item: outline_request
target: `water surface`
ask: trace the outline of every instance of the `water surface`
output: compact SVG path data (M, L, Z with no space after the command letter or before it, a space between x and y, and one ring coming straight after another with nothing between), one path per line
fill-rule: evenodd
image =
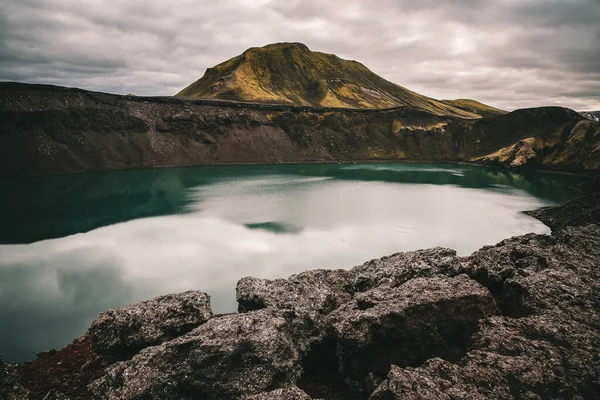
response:
M437 246L452 247L464 256L485 245L528 232L549 233L548 227L521 212L566 200L575 194L568 189L580 179L574 176L539 173L524 175L470 166L407 164L313 165L204 167L122 171L0 180L4 191L0 199L0 316L0 356L12 361L31 359L36 351L63 346L86 330L94 316L106 309L172 292L199 289L211 294L214 312L235 311L235 284L239 278L249 275L268 278L283 277L311 268L349 268L370 259L397 252Z

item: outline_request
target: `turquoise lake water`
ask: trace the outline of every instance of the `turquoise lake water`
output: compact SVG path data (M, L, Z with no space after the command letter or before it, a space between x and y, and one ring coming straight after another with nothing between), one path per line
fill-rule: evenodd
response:
M470 166L421 164L372 164L325 165L224 166L119 171L0 180L4 192L0 200L0 328L0 356L13 362L34 358L37 351L61 347L85 332L94 316L108 308L121 306L162 294L197 289L210 293L214 312L235 311L235 283L244 276L275 278L314 268L346 268L396 252L438 246L452 247L465 256L485 245L494 244L507 237L533 232L549 233L548 227L521 212L564 201L577 194L570 189L580 177L539 172L522 174Z

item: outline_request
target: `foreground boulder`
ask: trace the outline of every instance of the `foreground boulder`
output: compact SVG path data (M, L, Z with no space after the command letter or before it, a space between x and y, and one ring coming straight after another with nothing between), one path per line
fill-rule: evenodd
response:
M408 399L504 399L597 398L599 390L597 373L599 369L598 352L600 338L597 331L582 324L553 316L535 316L518 319L503 317L494 317L486 321L482 329L476 336L472 350L457 362L453 363L437 358L430 359L421 367L416 368L392 366L386 379L369 398L373 400Z
M188 291L183 293L161 296L125 307L108 310L95 318L89 330L93 345L94 351L100 354L114 354L131 355L148 346L158 344L181 335L206 322L212 317L210 298L206 293L199 291Z
M96 399L195 399L238 399L291 385L301 376L303 355L313 342L321 337L321 333L314 323L314 317L305 314L269 308L242 314L232 314L213 319L185 335L160 345L147 348L128 361L118 363L108 369L105 376L92 384L90 388Z
M398 253L378 259L371 260L359 266L354 267L351 271L354 280L353 285L356 291L365 291L381 285L400 285L414 278L421 277L430 277L439 275L454 276L458 274L460 269L460 263L455 250L439 247L429 249L400 253Z
M295 387L285 388L275 389L275 390L247 397L243 400L312 400L310 396L305 393L305 392L294 386Z
M487 289L465 275L453 278L442 277L413 279L402 285L394 287L383 286L361 294L332 313L328 318L335 331L340 370L342 374L361 385L370 373L383 377L388 371L391 364L406 366L419 365L428 359L437 356L454 360L464 353L468 340L478 328L480 320L498 312L494 300Z
M24 388L19 382L15 365L7 364L0 356L0 400L29 400L29 391Z
M463 267L470 275L490 288L497 300L504 316L496 316L486 319L471 340L468 351L460 359L450 362L434 357L415 369L408 366L392 366L385 381L372 393L371 400L438 398L445 399L598 398L600 394L600 297L600 230L598 225L581 225L577 220L575 224L566 224L551 236L530 234L505 240L494 246L486 247L463 260Z
M591 179L585 182L585 186L592 186L597 192L591 195L582 197L567 203L555 206L546 207L526 213L538 219L548 226L554 231L570 226L579 226L593 224L600 224L600 176L596 176L595 179Z
M507 239L494 246L487 246L464 259L463 268L467 273L490 289L496 298L504 315L518 317L545 312L555 309L569 312L575 310L575 315L597 309L600 290L600 271L598 263L600 259L600 230L596 224L577 227L566 227L552 236L531 234Z
M236 297L239 304L238 308L241 313L271 306L275 308L312 310L325 314L329 313L343 303L351 299L352 295L352 274L345 270L321 270L308 271L292 276L287 279L281 279L271 280L248 277L243 278L237 283L236 292Z

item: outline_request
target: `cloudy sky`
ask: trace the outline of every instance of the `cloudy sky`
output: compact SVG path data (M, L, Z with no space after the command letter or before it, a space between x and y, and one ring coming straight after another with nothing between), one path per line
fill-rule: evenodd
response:
M436 98L473 98L504 109L544 105L560 105L580 110L600 109L600 0L218 0L0 0L0 80L46 83L119 93L134 93L140 95L172 95L202 75L207 68L243 52L246 48L284 41L302 42L312 49L359 61L381 76L415 91Z

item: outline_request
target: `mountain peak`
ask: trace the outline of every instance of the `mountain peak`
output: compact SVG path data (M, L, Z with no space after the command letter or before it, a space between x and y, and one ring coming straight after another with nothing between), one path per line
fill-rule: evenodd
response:
M423 109L438 115L450 115L468 118L477 118L481 116L476 112L420 95L380 77L359 62L341 59L335 55L312 51L306 45L296 42L282 42L248 49L240 55L208 69L202 78L182 90L177 96L284 104L321 107L358 108L373 108L380 109L407 106Z
M264 46L260 47L254 47L250 49L277 49L294 48L298 48L303 50L310 51L310 50L305 44L298 42L278 42L276 43L268 44Z

